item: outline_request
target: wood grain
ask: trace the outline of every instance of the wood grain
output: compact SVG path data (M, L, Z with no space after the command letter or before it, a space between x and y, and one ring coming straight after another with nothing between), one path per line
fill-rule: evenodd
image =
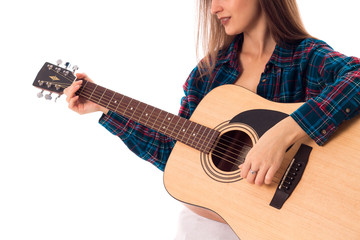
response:
M360 139L360 120L358 117L344 124L332 137L325 146L321 147L308 138L300 141L313 148L307 167L300 182L293 193L280 210L273 208L269 204L275 192L277 184L258 186L249 184L243 180L230 183L221 183L210 178L204 171L200 163L200 152L180 143L176 144L166 166L164 177L164 183L167 190L172 196L182 202L212 210L222 217L242 240L275 239L360 239L360 183L359 179L360 159L359 143ZM210 92L199 105L193 115L191 120L212 128L244 111L254 109L267 109L279 111L290 114L302 104L287 104L270 102L240 87L233 85L225 85ZM278 181L295 151L291 151L287 156L275 181Z

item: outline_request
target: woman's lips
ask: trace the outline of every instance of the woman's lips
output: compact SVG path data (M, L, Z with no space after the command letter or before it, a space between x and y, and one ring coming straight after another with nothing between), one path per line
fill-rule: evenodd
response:
M230 18L231 17L224 17L219 19L221 23L221 24L225 25L229 22Z

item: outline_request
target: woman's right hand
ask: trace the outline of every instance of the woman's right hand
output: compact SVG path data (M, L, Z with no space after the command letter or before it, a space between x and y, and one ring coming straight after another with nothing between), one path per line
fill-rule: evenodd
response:
M77 79L81 79L81 80L76 81L71 85L65 89L64 88L64 93L67 97L66 96L66 100L68 103L68 107L72 110L80 114L85 114L94 112L101 111L105 114L107 114L109 110L105 108L84 98L80 97L74 94L79 90L83 82L82 80L93 82L86 74L82 73L77 73L76 75Z

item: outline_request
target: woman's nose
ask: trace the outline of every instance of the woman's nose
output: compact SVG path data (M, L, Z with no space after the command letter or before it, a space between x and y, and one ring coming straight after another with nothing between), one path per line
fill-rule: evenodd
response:
M220 3L222 1L220 0L212 0L211 3L211 14L215 15L223 10L223 9Z

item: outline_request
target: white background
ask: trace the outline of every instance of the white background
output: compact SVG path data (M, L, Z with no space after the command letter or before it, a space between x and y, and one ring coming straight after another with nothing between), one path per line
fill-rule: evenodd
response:
M162 184L162 173L150 164L139 159L124 146L121 141L102 128L97 122L100 117L98 113L80 116L68 110L64 97L60 98L56 104L36 97L38 90L31 86L38 71L45 61L55 62L59 58L80 66L79 72L86 72L99 84L173 113L177 113L182 95L182 84L196 63L195 46L195 1L146 0L128 1L118 0L88 1L72 0L55 1L45 0L0 2L0 24L1 28L0 47L1 88L0 161L0 240L22 239L173 239L176 232L178 214L183 206L168 195ZM358 0L337 1L333 0L302 0L298 2L306 28L312 35L326 41L335 49L348 55L360 56L358 25Z

